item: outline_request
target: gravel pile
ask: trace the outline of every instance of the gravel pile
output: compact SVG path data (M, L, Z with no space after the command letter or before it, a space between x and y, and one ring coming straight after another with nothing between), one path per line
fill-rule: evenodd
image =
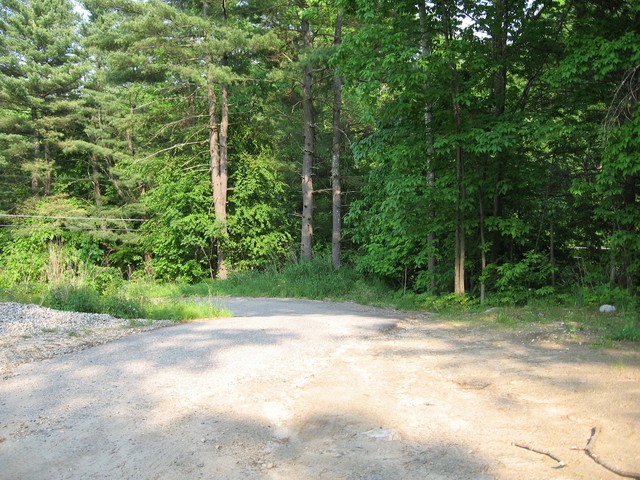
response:
M106 314L82 313L60 311L32 304L28 305L11 302L0 303L0 336L30 336L45 332L57 331L64 332L76 331L88 328L116 328L128 325L129 321L116 318Z
M28 305L12 302L0 303L0 379L9 377L18 365L80 351L84 349L103 344L125 336L176 324L171 321L154 321L138 320L132 323L106 314L80 313L60 311L32 304Z

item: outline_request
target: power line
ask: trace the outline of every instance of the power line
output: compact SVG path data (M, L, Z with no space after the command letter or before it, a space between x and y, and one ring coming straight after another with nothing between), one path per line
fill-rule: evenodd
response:
M50 226L23 225L0 224L0 228L10 228L33 229L40 229L53 228L62 230L79 231L122 231L135 233L136 231L130 229L122 228L110 228L88 227Z
M94 181L94 178L88 177L54 177L55 180L66 181L85 181L87 182ZM27 180L31 181L33 177L29 175L0 174L0 178L13 179L18 179ZM113 179L109 178L101 177L95 179L102 183L111 183Z
M142 222L146 221L143 219L121 218L109 218L87 217L60 216L31 215L5 214L0 213L0 217L17 218L25 218L57 220L85 220L108 221L123 221Z

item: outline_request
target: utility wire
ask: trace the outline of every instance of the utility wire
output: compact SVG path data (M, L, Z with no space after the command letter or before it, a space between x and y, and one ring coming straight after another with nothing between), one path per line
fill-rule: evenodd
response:
M62 230L79 231L79 230L86 231L124 231L133 233L137 232L135 230L123 228L110 228L88 227L78 227L56 226L44 226L26 225L4 224L0 224L0 228L10 228L33 229L38 229L53 228Z
M142 222L146 221L143 219L121 218L109 218L87 217L60 216L31 215L5 214L0 213L0 217L17 218L27 218L42 219L65 220L85 220L108 221L123 221Z

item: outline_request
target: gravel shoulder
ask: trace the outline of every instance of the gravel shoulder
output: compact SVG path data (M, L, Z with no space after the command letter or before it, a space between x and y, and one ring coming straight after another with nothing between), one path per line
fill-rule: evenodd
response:
M132 321L120 319L104 314L65 312L31 304L23 304L12 302L0 302L0 378L9 377L18 365L50 358L59 355L67 354L112 341L125 336L175 324L170 321L159 321L149 322L145 320Z
M96 333L94 349L79 342L71 353L41 354L52 358L20 364L13 362L0 384L0 480L8 479L303 479L621 479L588 457L583 450L593 426L600 432L592 447L599 458L623 471L640 469L640 354L636 348L593 349L551 327L518 331L436 320L431 318L346 304L276 299L223 299L234 317L158 328L135 334L113 319L82 319L68 329L47 324L44 332L1 333L3 355L21 341L55 332L77 342L85 331ZM112 341L97 334L103 329L122 337ZM554 454L566 464L563 468L542 451ZM50 320L56 313L41 311Z

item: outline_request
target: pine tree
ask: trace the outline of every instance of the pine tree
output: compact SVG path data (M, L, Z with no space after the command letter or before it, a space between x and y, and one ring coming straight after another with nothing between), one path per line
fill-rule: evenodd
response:
M74 13L72 3L67 0L7 0L0 10L0 32L3 38L0 44L0 105L3 121L0 127L0 143L8 161L30 174L33 194L50 194L52 190L52 179L61 142L64 138L70 123L69 114L76 108L81 80L86 68L78 42L78 15Z

